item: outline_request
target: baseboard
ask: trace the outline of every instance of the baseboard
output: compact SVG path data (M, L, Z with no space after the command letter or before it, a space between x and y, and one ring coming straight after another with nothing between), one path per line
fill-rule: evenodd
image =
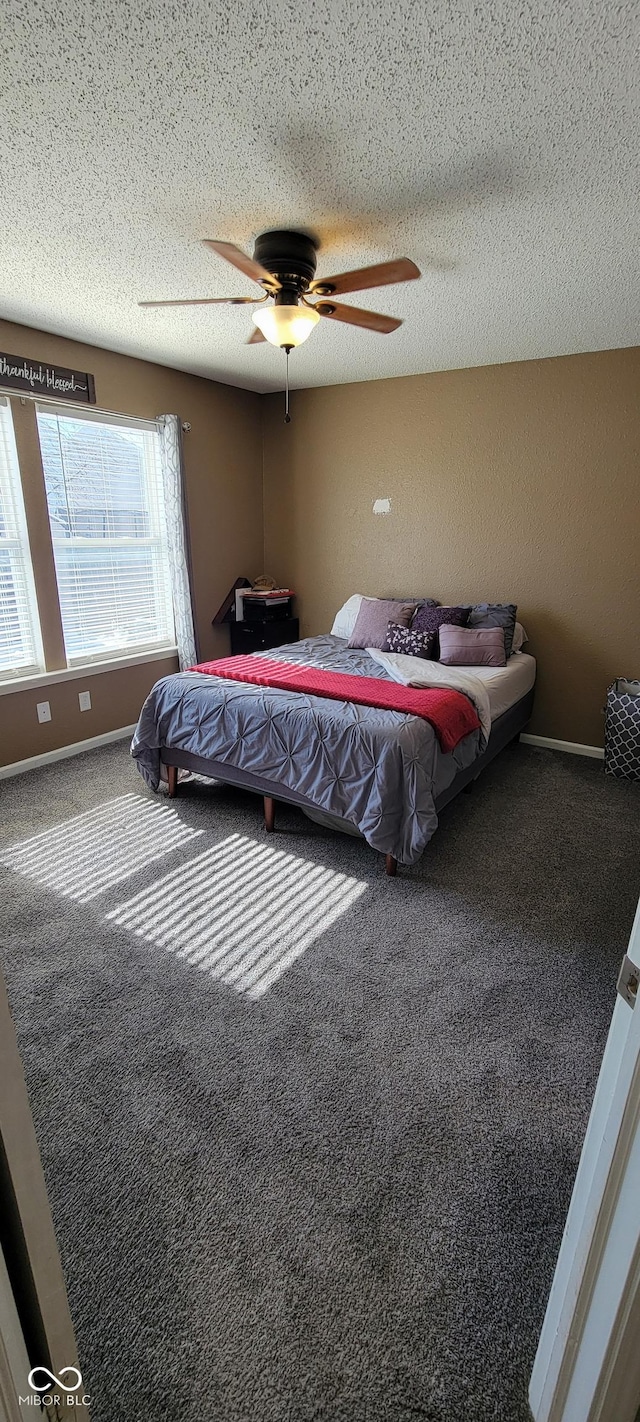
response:
M604 759L604 748L540 736L522 733L519 739L525 743L540 747L593 758Z
M4 766L0 766L0 779L9 778L105 745L132 736L135 730L134 724L68 745ZM604 759L604 750L598 747L522 733L520 738L522 742L536 746L599 759Z
M4 766L0 766L0 779L12 777L108 744L132 736L135 730L135 725L130 725L89 738L80 742L74 743Z

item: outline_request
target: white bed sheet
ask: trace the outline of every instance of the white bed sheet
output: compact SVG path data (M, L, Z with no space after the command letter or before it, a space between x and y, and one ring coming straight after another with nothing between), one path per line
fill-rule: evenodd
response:
M484 684L489 698L491 721L495 720L525 695L534 684L536 675L536 659L525 652L517 652L510 657L505 667L499 668L476 666L470 669Z
M471 699L478 713L484 737L488 739L494 721L527 693L534 684L536 671L535 659L526 653L514 653L504 668L494 668L479 666L450 666L436 661L403 654L391 653L372 647L366 649L373 660L381 665L393 679L405 685L419 687L447 687L460 691Z

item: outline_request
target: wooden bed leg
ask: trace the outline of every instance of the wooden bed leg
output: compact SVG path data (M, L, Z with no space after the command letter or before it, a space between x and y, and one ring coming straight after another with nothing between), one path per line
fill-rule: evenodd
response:
M269 833L274 832L275 828L275 801L273 797L269 796L263 796L265 829Z
M167 772L168 793L170 798L174 798L177 794L178 782L178 766L168 765L166 766Z
M395 857L390 854L386 854L385 859L385 868L387 876L396 876L397 870L397 861Z

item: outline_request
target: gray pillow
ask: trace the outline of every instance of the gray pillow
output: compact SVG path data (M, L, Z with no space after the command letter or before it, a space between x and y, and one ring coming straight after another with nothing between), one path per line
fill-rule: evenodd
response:
M352 648L361 648L372 647L382 650L386 644L389 622L408 627L415 610L415 603L403 604L394 600L371 599L363 598L353 631L347 645Z
M481 628L500 627L504 630L505 652L507 660L511 654L516 621L517 605L511 604L496 604L483 603L472 606L467 626Z
M430 598L406 596L407 597L395 598L389 598L388 600L400 602L406 604L412 603L416 608L421 606L436 607L440 605L438 601Z

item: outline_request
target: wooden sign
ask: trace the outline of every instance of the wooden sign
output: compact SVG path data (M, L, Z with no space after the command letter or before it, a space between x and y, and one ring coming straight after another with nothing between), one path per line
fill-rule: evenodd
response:
M233 620L235 616L235 591L240 588L249 589L252 585L249 579L243 576L237 578L233 586L229 591L226 597L212 620L212 626Z
M40 362L27 357L16 356L0 352L0 387L25 394L68 400L78 403L95 404L96 400L94 379L92 375Z

